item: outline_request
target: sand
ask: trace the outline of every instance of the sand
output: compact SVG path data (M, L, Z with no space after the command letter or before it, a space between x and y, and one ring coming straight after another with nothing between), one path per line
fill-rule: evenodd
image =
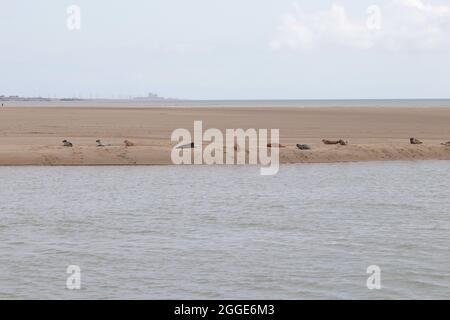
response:
M398 160L450 160L450 148L439 144L450 140L450 108L243 108L79 108L11 107L0 109L0 165L147 165L172 164L170 154L174 144L170 140L172 131L177 128L193 129L193 120L202 120L204 129L213 128L224 130L228 128L280 128L280 142L287 147L280 149L280 163L317 163ZM322 144L321 139L343 139L349 142L348 146ZM423 141L423 145L409 145L409 137L415 137ZM112 146L101 148L96 147L95 139L101 139ZM312 150L302 151L295 148L297 143L310 145ZM74 144L74 148L64 148L60 142L66 138ZM126 148L122 142L127 138L137 146Z

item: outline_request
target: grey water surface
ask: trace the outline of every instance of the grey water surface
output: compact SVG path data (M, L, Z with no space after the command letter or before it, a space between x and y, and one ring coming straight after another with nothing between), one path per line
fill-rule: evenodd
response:
M450 299L450 161L424 161L419 162L283 165L277 176L260 176L258 168L250 166L161 166L135 167L0 167L0 299L116 299L120 298L141 299L367 299ZM66 289L68 265L78 265L81 270L81 290ZM381 273L381 290L369 290L366 285L368 266L379 266Z

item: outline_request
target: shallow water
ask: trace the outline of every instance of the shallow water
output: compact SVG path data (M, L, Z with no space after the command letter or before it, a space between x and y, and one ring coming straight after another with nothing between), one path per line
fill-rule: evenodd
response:
M64 101L55 100L49 101L7 101L3 102L5 107L91 107L119 108L136 107L141 108L170 107L203 107L207 108L224 107L284 107L288 108L293 107L382 107L450 107L450 99L375 99L331 100L234 100L153 100L106 100L96 99L94 100L86 100Z
M166 166L140 167L0 167L0 299L44 298L69 299L93 298L170 299L263 299L353 298L357 299L450 298L450 162L425 161L384 163L287 165L281 167L278 176L261 177L257 167L188 167ZM79 265L81 269L81 290L67 290L66 285L67 265ZM381 267L381 290L370 290L366 288L367 268L370 264Z

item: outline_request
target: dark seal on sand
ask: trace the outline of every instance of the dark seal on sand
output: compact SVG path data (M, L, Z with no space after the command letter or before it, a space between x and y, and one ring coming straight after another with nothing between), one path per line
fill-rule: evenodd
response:
M301 150L310 150L311 148L309 145L305 144L296 144L297 148Z
M192 142L187 144L181 145L176 147L176 149L190 149L195 148L194 142Z
M423 143L423 142L415 138L410 138L410 143L414 145L418 145Z

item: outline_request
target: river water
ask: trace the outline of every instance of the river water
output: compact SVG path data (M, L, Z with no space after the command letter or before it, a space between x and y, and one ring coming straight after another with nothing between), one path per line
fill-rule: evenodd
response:
M0 299L119 299L378 299L450 299L450 162L440 161L379 163L284 165L276 176L260 176L258 168L249 166L169 166L127 167L0 167ZM66 285L68 265L76 265L80 268L81 290L69 290ZM369 290L366 285L368 266L380 267L381 289Z

